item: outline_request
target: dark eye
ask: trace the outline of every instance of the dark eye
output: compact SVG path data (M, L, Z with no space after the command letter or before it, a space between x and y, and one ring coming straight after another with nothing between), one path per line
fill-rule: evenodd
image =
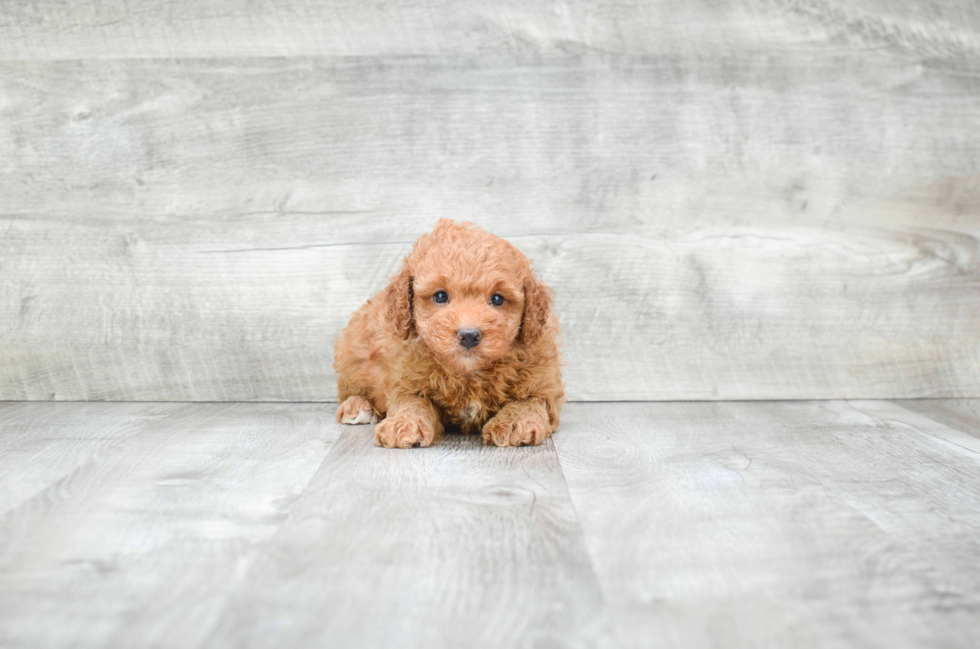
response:
M439 303L444 303L448 302L449 298L448 294L444 291L439 291L434 294L432 298L434 302Z
M504 297L496 293L492 295L490 302L495 306L499 306L503 305L505 301Z

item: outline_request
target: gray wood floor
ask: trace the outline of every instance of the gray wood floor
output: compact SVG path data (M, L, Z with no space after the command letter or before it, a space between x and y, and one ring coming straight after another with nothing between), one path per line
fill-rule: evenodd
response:
M0 403L0 646L5 647L645 647L977 647L980 638L980 400L872 401L570 404L556 438L539 448L487 449L476 439L451 436L429 450L393 451L374 448L369 428L334 425L332 404Z

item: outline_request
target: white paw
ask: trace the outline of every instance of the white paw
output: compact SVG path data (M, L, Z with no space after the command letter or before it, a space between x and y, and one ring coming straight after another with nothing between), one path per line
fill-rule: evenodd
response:
M374 410L369 400L359 396L350 396L338 408L336 414L336 420L341 423L346 424L371 424L379 422L380 418Z
M379 420L373 412L369 410L360 410L354 416L346 415L342 418L342 423L347 424L373 424L378 422Z

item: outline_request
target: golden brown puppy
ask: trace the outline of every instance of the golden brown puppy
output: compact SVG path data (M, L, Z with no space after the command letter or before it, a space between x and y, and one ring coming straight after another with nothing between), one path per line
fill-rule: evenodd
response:
M538 445L556 429L564 397L557 340L560 328L552 312L550 290L536 279L525 256L509 243L468 223L440 220L432 232L421 237L390 284L355 313L336 341L334 366L338 374L339 407L336 420L347 424L376 423L375 439L378 446L406 448L431 445L448 426L458 426L463 433L481 432L485 443L503 446Z

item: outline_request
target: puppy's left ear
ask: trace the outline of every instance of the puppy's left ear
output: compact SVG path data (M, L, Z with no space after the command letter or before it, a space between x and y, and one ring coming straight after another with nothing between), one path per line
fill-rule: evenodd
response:
M412 274L406 264L401 270L390 282L385 289L384 294L386 321L394 330L397 337L407 340L414 330Z
M525 300L521 326L519 334L519 340L526 344L536 341L544 330L551 314L553 300L550 289L535 278L532 273L524 283L524 296Z

